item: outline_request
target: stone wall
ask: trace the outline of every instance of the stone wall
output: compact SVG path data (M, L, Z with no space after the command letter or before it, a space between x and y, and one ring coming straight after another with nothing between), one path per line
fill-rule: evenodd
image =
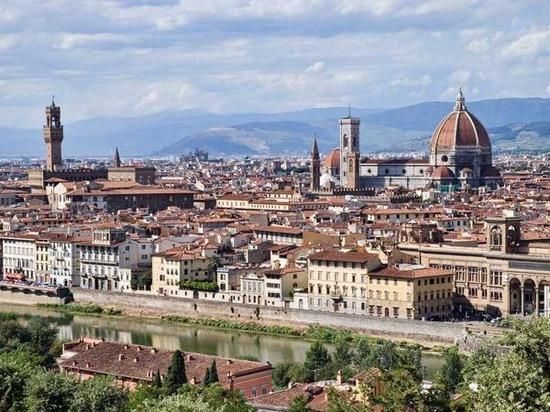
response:
M8 290L0 290L0 302L9 304L30 305L35 305L40 303L47 304L61 304L65 303L65 299L57 297L42 295L38 295L31 293L15 292Z
M130 314L144 316L161 316L171 314L189 317L215 318L246 322L254 321L274 325L284 325L305 326L315 324L365 331L374 335L389 336L427 341L452 343L463 338L465 331L464 325L459 323L439 322L377 318L368 316L282 308L261 307L225 302L207 301L140 294L124 294L116 292L95 291L76 288L72 290L76 302L93 303L103 306L110 306L121 309Z

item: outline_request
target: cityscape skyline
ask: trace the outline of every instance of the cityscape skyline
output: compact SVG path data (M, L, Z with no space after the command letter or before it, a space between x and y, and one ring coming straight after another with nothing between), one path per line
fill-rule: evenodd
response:
M505 97L550 96L550 86L547 76L550 31L547 26L549 6L529 1L502 4L491 1L427 2L414 6L401 1L347 2L324 1L316 2L207 2L210 7L192 1L80 2L76 5L68 1L20 4L9 0L2 5L0 47L5 61L0 73L2 89L0 125L27 127L41 120L41 107L54 93L72 121L90 117L130 115L197 108L223 113L280 112L316 107L351 105L371 109L397 107L424 101L453 99L457 86L463 86L471 100Z

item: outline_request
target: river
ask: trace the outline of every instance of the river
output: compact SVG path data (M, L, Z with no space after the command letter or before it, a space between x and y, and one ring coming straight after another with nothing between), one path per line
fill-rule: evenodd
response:
M31 316L44 316L59 327L59 337L64 340L75 340L81 337L102 338L106 340L157 347L162 349L181 350L236 358L253 357L263 361L268 361L275 365L286 360L302 362L311 342L301 338L276 336L195 326L182 325L157 319L117 318L67 314L30 306L0 304L0 312L14 312L23 318ZM432 353L423 353L424 379L432 379L435 373L442 366L442 356Z

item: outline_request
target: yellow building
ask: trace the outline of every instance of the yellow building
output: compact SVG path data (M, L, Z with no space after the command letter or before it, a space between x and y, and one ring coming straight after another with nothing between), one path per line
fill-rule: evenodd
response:
M210 280L209 267L209 259L200 255L190 253L189 251L181 248L175 248L152 256L152 292L162 295L193 297L189 293L185 294L181 291L180 282L187 280Z
M309 308L313 310L361 314L367 314L367 277L369 272L381 266L378 255L368 253L364 249L359 251L336 251L330 250L317 252L308 257Z
M452 312L453 296L453 273L449 271L417 265L401 264L403 265L382 267L369 273L368 290L368 314L372 316L411 319L432 318L430 317L444 318L450 316Z

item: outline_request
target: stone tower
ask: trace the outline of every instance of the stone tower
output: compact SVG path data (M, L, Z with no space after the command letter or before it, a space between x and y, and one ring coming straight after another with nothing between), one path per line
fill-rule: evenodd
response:
M316 138L314 137L311 153L311 190L315 191L320 189L320 158Z
M55 105L53 97L51 105L45 108L46 119L46 123L43 127L43 133L46 146L46 170L51 171L61 170L63 165L62 156L63 127L61 123L61 112L60 107Z
M503 216L489 217L485 219L486 225L486 231L487 245L489 250L504 253L511 253L520 245L521 239L521 223L522 219L515 210L505 210Z
M340 183L342 187L350 189L359 189L359 170L360 148L360 132L359 134L360 119L351 117L349 114L348 117L341 118L339 122L340 128Z
M121 161L119 153L118 148L116 148L115 153L113 157L113 159L112 166L116 168L120 168L121 166Z

